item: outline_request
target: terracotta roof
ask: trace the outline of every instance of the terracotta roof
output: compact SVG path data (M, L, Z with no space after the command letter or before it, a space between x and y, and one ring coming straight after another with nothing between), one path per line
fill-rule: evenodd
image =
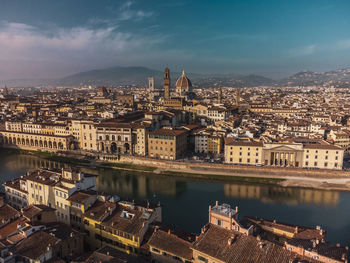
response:
M43 211L55 211L55 209L48 206L42 205L32 205L24 209L23 210L23 216L29 219L33 218L35 215L39 214Z
M188 132L187 130L183 129L178 129L174 130L168 129L160 129L155 131L149 132L149 135L156 135L173 136L177 136Z
M54 246L59 240L59 239L43 231L38 231L22 241L14 249L15 253L24 257L35 260L47 252L47 249L49 245Z
M316 240L296 239L292 239L286 242L289 244L298 247L302 246L305 250L318 252L317 253L317 254L333 259L338 260L341 262L345 261L346 258L348 253L348 250L344 247L339 246L335 244L332 244L324 242L318 242L318 245ZM341 258L346 257L343 259Z
M194 249L224 262L236 263L247 262L269 263L273 262L284 263L289 263L293 260L300 257L296 254L284 249L284 248L268 241L259 241L256 237L248 236L232 230L228 230L221 227L210 224L208 224L205 231L199 237L192 247ZM309 260L308 262L318 262Z
M105 202L98 200L97 200L90 208L85 211L84 216L88 218L92 219L96 221L101 221L102 218L106 216L109 212L109 208L111 209L117 205L114 203L109 202Z
M143 263L148 262L141 258L137 257L136 256L124 253L118 250L108 246L104 246L106 247L101 248L93 253L85 262L86 263L94 263L98 262L103 263L127 263L125 262L132 263Z
M1 228L0 229L0 239L5 238L9 235L13 233L18 230L18 225L24 226L27 221L24 217L20 217L10 223L6 225Z
M193 254L190 248L191 245L195 239L195 235L181 231L176 228L164 225L156 226L152 235L148 243L151 246L188 260L191 260Z
M234 138L229 137L225 138L225 145L240 146L248 146L257 147L261 147L263 146L263 142L247 141L248 140L240 141L235 140L235 138Z
M316 239L323 240L326 233L326 231L321 229L319 230L314 228L310 228L302 226L298 226L284 223L280 222L267 220L260 218L258 218L246 217L247 220L259 226L265 226L273 228L282 230L290 233L294 233L294 237L296 238L303 239L311 239L315 238Z
M15 208L14 208L7 204L6 204L1 207L0 208L0 224L2 224L11 220L15 219L15 218L20 216L19 210L18 212Z
M182 74L176 82L176 87L187 88L192 87L192 84L188 77L186 76L185 71L182 71Z
M80 190L82 191L77 191L72 194L67 200L72 202L82 204L88 199L92 196L96 195L97 194L96 191L88 191Z
M342 148L334 145L328 144L329 145L325 144L305 144L302 146L306 149L323 149L328 150L326 149L333 150L342 150Z
M131 234L136 235L138 235L143 228L144 227L143 223L147 222L149 220L147 218L142 215L144 215L144 211L135 206L135 208L134 209L130 207L125 207L118 204L116 209L115 210L112 214L112 215L105 219L102 224L104 226L110 227L116 230L117 230ZM132 214L132 218L128 218L121 216L125 212Z

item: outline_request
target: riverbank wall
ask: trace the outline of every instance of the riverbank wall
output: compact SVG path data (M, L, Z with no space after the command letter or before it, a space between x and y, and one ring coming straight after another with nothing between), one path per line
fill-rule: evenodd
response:
M300 176L304 177L327 178L350 178L350 171L337 170L317 169L293 168L267 167L261 166L236 165L205 163L184 162L163 160L154 159L145 157L129 156L122 156L117 163L155 167L165 170L178 170L179 172L184 171L195 173L229 174L244 176L245 174L261 176L263 175L268 176Z

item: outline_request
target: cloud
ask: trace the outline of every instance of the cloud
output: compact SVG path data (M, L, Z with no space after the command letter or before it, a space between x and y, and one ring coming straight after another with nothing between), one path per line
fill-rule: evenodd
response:
M128 0L120 6L119 10L115 12L117 16L116 20L121 21L127 21L131 20L135 21L139 21L152 16L153 14L153 12L149 11L134 9L132 9L132 5L134 5L134 2L129 0Z
M349 49L350 49L350 39L348 39L339 41L335 44L335 48L340 50Z
M293 48L288 51L289 55L293 57L304 56L311 55L318 51L319 47L318 45L314 44L310 45L309 45L297 48Z
M89 69L92 67L98 67L119 64L118 62L125 62L127 57L140 55L150 50L156 45L164 40L164 37L152 37L135 35L131 33L119 31L117 26L111 26L104 28L93 29L86 27L75 27L70 29L54 28L50 35L42 33L39 29L27 24L3 22L0 25L0 48L1 52L0 63L0 78L7 74L13 77L28 77L28 66L35 68L38 72L32 77L37 77L41 75L57 76L71 73L75 70Z

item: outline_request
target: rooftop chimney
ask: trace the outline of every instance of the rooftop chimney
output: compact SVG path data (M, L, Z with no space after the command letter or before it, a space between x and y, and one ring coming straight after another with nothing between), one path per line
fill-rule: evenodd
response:
M296 226L295 229L294 233L296 233L294 234L298 233L299 229L298 230L298 226Z

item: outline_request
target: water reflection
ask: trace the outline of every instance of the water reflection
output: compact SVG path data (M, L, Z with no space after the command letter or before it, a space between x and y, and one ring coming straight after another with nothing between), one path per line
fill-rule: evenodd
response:
M94 173L99 175L97 180L98 186L98 190L103 192L127 197L144 199L161 195L176 198L182 194L190 191L187 187L189 183L194 181L192 179L180 178L125 171L110 169L91 169L83 168L84 172ZM289 205L310 204L329 206L337 206L339 201L339 192L335 191L318 190L302 188L288 188L271 185L267 185L231 183L222 184L224 196L227 198L259 200L266 203L284 203ZM7 153L2 151L0 157L2 161L0 165L1 181L13 179L14 175L21 176L27 169L50 168L60 169L67 166L67 164L43 159L32 155Z
M4 164L7 170L15 170L32 169L47 168L51 168L60 169L64 167L67 167L67 164L64 164L59 162L47 160L35 156L23 154L14 154L8 155L2 154L1 157L5 159Z
M181 181L174 178L163 176L138 173L127 171L103 170L99 170L99 175L97 179L97 184L99 191L101 191L112 194L112 193L127 197L143 198L147 198L159 195L176 197L187 191L187 185L185 181Z
M160 201L163 206L163 217L165 222L176 225L190 232L199 233L200 227L208 222L208 206L217 200L239 206L242 215L254 215L270 219L275 219L284 222L312 227L320 225L328 231L329 241L346 245L349 240L350 232L349 220L350 216L349 204L350 200L350 193L346 192L328 191L298 188L286 188L273 185L266 185L205 181L182 177L170 177L153 174L139 173L109 169L84 169L85 172L94 173L99 175L97 179L99 191L137 199L146 199L156 202ZM11 153L0 149L0 183L21 176L29 169L35 169L43 167L57 168L59 169L66 165L61 163L46 160L30 155Z
M287 188L278 186L268 185L258 185L236 184L224 184L224 193L225 197L233 198L246 199L255 199L259 200L263 202L279 202L288 204L293 205L297 205L302 203L311 204L330 206L334 206L338 205L339 199L339 192L335 191L319 190L303 188Z

